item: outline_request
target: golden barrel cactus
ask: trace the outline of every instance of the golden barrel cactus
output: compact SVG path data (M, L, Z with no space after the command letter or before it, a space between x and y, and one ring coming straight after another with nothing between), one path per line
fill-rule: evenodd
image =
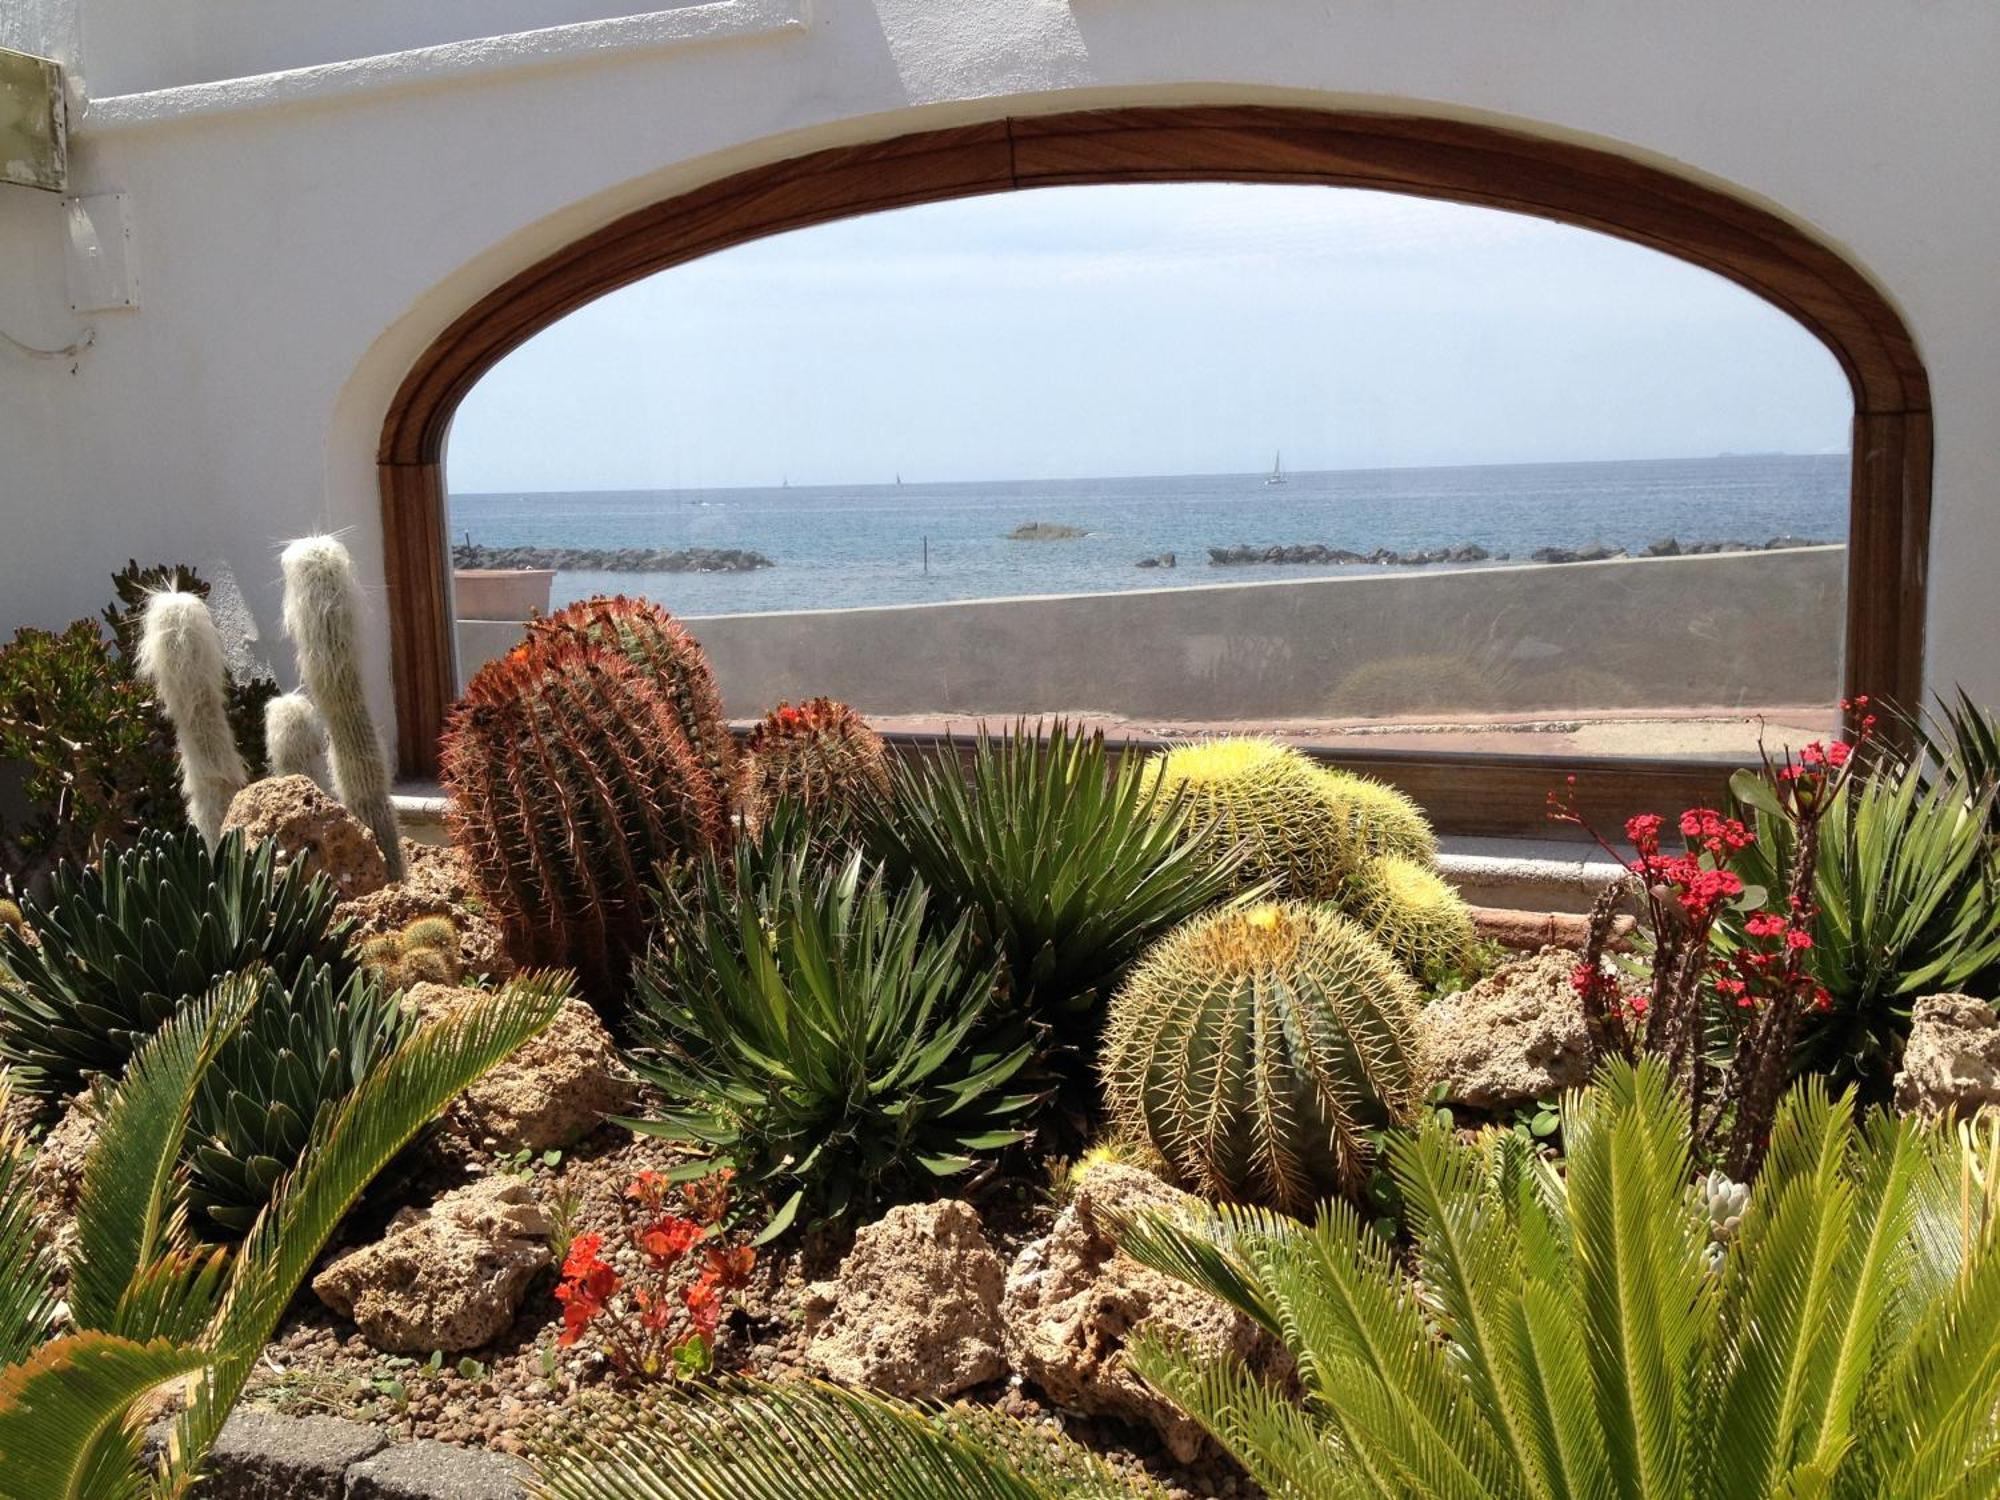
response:
M1471 911L1455 889L1429 865L1393 853L1364 864L1349 881L1342 905L1421 982L1435 983L1463 965L1476 939Z
M1163 809L1177 796L1188 811L1188 825L1218 853L1233 848L1243 853L1238 879L1244 887L1273 881L1276 895L1304 900L1332 899L1354 863L1348 806L1331 796L1323 774L1306 755L1269 740L1233 737L1181 745L1155 754L1144 767L1148 788L1158 786Z
M1170 1165L1182 1185L1211 1196L1305 1215L1327 1196L1359 1194L1370 1175L1373 1133L1412 1119L1422 1094L1416 1025L1422 1001L1418 988L1388 952L1351 919L1326 906L1281 901L1215 911L1187 922L1148 952L1112 1001L1101 1064L1114 1131L1143 1139Z
M1427 867L1435 864L1438 852L1436 835L1416 802L1396 788L1344 770L1314 766L1323 794L1335 805L1343 822L1342 845L1355 867L1360 861L1393 854Z

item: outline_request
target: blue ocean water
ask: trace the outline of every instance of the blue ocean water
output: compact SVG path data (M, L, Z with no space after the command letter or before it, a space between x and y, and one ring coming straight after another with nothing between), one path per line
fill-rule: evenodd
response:
M1836 454L1727 456L1699 459L1303 472L1274 487L1260 474L749 489L452 495L450 536L488 545L754 549L777 564L752 573L656 575L564 572L556 578L554 604L600 592L645 593L684 615L848 607L1017 595L1086 593L1335 575L1370 570L1330 565L1210 567L1210 546L1320 543L1365 553L1380 547L1402 552L1475 543L1523 562L1536 547L1622 546L1637 551L1653 539L1765 541L1779 535L1844 542L1847 528L1849 458ZM1007 532L1031 520L1084 527L1088 536L1064 541L1011 541ZM1170 551L1179 557L1172 570L1137 568L1138 559Z

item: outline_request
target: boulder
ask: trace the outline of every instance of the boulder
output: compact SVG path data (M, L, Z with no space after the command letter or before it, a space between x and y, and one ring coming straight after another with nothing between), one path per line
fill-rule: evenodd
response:
M1443 1102L1486 1111L1505 1111L1587 1082L1592 1062L1586 1022L1571 977L1582 958L1572 949L1550 946L1531 956L1506 965L1465 990L1439 999L1421 1013L1420 1029L1428 1070L1444 1087Z
M1138 1264L1116 1250L1108 1215L1175 1206L1183 1195L1151 1175L1120 1163L1103 1163L1084 1171L1049 1235L1024 1247L1007 1274L1002 1306L1005 1349L1016 1370L1064 1408L1153 1427L1178 1462L1190 1463L1210 1452L1212 1444L1199 1424L1149 1387L1129 1365L1128 1344L1142 1330L1180 1339L1205 1359L1233 1358L1273 1380L1289 1378L1292 1363L1280 1344L1247 1318L1195 1288Z
M521 1178L494 1175L449 1192L426 1209L399 1211L382 1239L331 1261L313 1280L313 1290L327 1306L355 1323L362 1336L378 1350L408 1354L476 1349L507 1329L531 1280L550 1263L547 1221Z
M836 1279L809 1287L804 1310L807 1361L832 1380L913 1401L943 1400L1005 1373L999 1309L1007 1272L986 1240L980 1214L964 1202L901 1205L859 1231Z
M479 1149L504 1156L520 1150L540 1151L569 1145L596 1128L606 1116L629 1105L633 1087L621 1067L613 1041L597 1014L584 1002L573 997L564 1003L551 1025L488 1072L450 1106L445 1115L446 1128ZM426 1022L446 1017L490 995L489 991L426 983L410 988L405 1001Z
M372 937L394 935L423 917L442 916L451 921L459 936L459 956L466 973L500 979L511 977L516 968L506 949L501 929L476 891L469 868L456 850L404 839L405 879L341 904L340 915L355 921L357 946Z
M342 898L363 897L387 883L387 866L372 832L307 776L293 775L267 778L244 787L232 801L222 824L223 830L241 829L252 846L269 841L277 843L281 865L303 859L311 868L326 875Z
M2000 1018L1992 1004L1961 994L1941 994L1918 998L1913 1007L1911 1032L1905 1049L1902 1068L1895 1078L1896 1109L1930 1118L1949 1112L1967 1118L1982 1107L2000 1106Z

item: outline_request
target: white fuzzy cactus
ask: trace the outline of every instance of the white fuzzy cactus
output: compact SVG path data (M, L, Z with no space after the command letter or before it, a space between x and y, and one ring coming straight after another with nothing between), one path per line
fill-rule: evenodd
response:
M399 832L390 799L390 780L386 759L367 706L359 664L361 595L348 550L333 536L315 536L292 542L280 555L284 579L283 625L296 650L300 674L327 727L335 792L341 802L375 835L393 882L404 874Z
M270 776L304 775L329 792L332 786L328 762L328 734L325 722L308 696L302 692L291 692L271 698L265 706L264 727L266 757Z
M163 591L152 594L144 608L137 665L140 674L152 683L174 729L184 798L191 821L211 848L219 841L222 823L235 794L248 782L248 770L237 745L227 713L228 668L222 643L207 605L199 595L182 591Z

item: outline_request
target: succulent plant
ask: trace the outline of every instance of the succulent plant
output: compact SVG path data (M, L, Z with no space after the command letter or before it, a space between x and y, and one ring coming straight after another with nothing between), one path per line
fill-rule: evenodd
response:
M187 1151L190 1206L208 1221L204 1229L232 1239L247 1232L281 1178L299 1163L321 1114L347 1096L414 1028L398 998L369 974L307 962L288 983L268 968L254 971L259 993L244 1022L222 1046L195 1094Z
M452 833L515 958L521 963L576 968L591 998L615 1018L628 989L630 960L643 943L656 867L698 858L718 847L727 834L727 810L666 695L623 655L581 640L555 636L534 638L479 671L449 721L442 746L442 781L450 796Z
M1410 1120L1423 1091L1415 1028L1422 995L1389 954L1352 920L1325 906L1287 902L1226 909L1195 918L1162 941L1142 959L1112 1002L1101 1065L1114 1129L1148 1141L1186 1186L1211 1196L1307 1216L1324 1197L1358 1194L1368 1180L1375 1133Z
M273 695L263 708L263 737L270 776L304 775L330 794L332 781L328 757L328 731L324 720L305 693L297 692Z
M238 748L228 712L229 671L219 633L201 595L186 591L159 591L150 596L143 607L141 636L136 662L139 675L153 686L173 728L183 797L190 820L211 847L219 840L222 822L235 795L248 783L249 770Z
M881 737L850 707L824 696L796 707L782 702L754 728L746 745L740 794L745 815L753 824L762 821L780 799L796 803L823 838L835 841L861 817L889 797L891 782L887 753Z
M353 952L364 969L375 975L387 989L398 992L423 982L456 985L465 977L459 930L447 916L429 915L415 919L397 931L369 938L358 944Z
M284 587L283 620L285 631L293 642L302 679L327 726L331 756L331 770L338 799L374 834L393 883L404 876L400 833L391 801L389 767L369 710L361 675L361 593L346 546L330 535L294 540L281 554Z
M578 601L528 626L529 639L576 638L615 650L633 664L665 694L687 740L714 782L718 796L726 807L733 799L737 770L736 748L710 665L700 645L666 609L653 602L619 595Z
M350 927L335 920L335 891L301 862L278 872L275 842L249 847L239 830L226 834L212 852L193 828L145 833L132 849L109 851L96 866L59 868L45 897L25 900L26 930L0 925L0 1055L22 1090L52 1101L77 1089L89 1074L118 1075L136 1047L176 1010L234 972L262 963L288 984L310 965L327 967L341 983L353 967L345 953Z
M1428 865L1392 853L1367 862L1349 879L1340 903L1421 982L1435 982L1460 968L1477 940L1470 910L1454 888Z
M1359 860L1349 804L1336 799L1326 774L1301 752L1268 740L1234 737L1191 743L1156 753L1145 766L1146 785L1161 792L1163 802L1176 796L1185 804L1187 823L1213 857L1238 856L1237 881L1244 887L1270 882L1277 895L1302 900L1332 900Z
M1345 819L1350 857L1356 860L1393 854L1426 866L1435 864L1438 852L1435 833L1417 803L1399 790L1357 774L1330 767L1315 768L1322 785Z
M689 900L668 905L659 943L638 966L641 1029L658 1050L636 1070L664 1094L666 1110L641 1131L707 1147L778 1207L771 1227L779 1231L802 1211L809 1222L863 1210L895 1192L963 1174L981 1155L1018 1143L1035 1100L1017 1081L1033 1052L1024 1027L986 1027L998 980L998 961L967 962L965 916L939 929L930 922L921 883L897 891L854 850L837 868L816 862L803 827L788 808L778 829L742 837L727 869L718 857L705 861Z

